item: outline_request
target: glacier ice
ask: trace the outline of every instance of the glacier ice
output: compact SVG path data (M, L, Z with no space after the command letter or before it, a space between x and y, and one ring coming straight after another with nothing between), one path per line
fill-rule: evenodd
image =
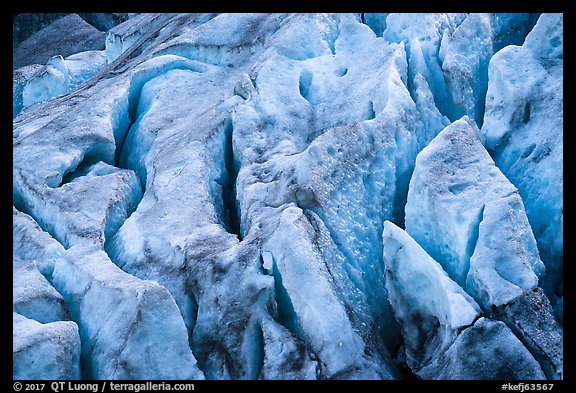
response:
M507 323L517 336L521 338L529 350L540 363L545 374L551 379L563 379L563 341L562 337L563 331L554 318L554 310L550 307L550 303L540 287L533 290L526 290L521 295L505 306L495 311L495 317Z
M42 227L66 247L82 242L95 242L101 244L117 230L122 219L129 215L141 197L141 189L135 174L130 170L114 167L115 135L124 120L115 115L117 105L125 106L121 90L115 94L107 95L108 99L99 106L88 108L80 103L76 108L78 115L76 121L69 122L59 117L48 123L60 132L52 132L49 126L26 132L15 131L14 145L21 148L15 148L13 176L14 183L13 194L15 206L20 210L31 214ZM61 131L66 133L67 128L73 136L63 144ZM45 154L52 149L56 154ZM64 215L59 210L69 212Z
M47 323L69 319L69 312L62 296L56 291L39 271L34 260L29 261L14 261L13 266L13 310L18 313L28 318L33 319L41 323Z
M544 271L544 266L538 257L536 245L517 190L499 170L477 136L480 131L466 116L447 127L418 155L414 172L411 179L406 208L406 231L438 261L460 286L467 287L484 308L506 304L521 293L521 289L534 289L538 283L538 278Z
M533 29L527 35L523 46L530 50L535 57L542 59L552 58L563 59L563 14L545 13L538 19Z
M183 69L172 70L150 80L142 86L135 112L138 117L130 128L120 154L119 162L135 170L146 191L138 207L106 246L107 251L116 263L126 271L141 278L156 280L167 288L176 301L192 337L192 345L200 355L199 361L210 378L222 378L257 377L258 369L248 370L243 359L252 357L254 350L241 347L240 343L249 332L242 327L243 320L257 328L257 316L251 316L250 299L257 298L259 292L270 286L263 277L249 278L240 286L243 268L239 267L227 276L235 277L233 285L221 277L217 270L224 269L234 258L259 259L252 245L246 244L237 251L229 251L238 244L238 237L226 231L231 227L229 208L224 206L225 192L231 192L228 168L232 165L219 158L220 153L231 148L231 130L225 113L213 114L210 109L225 100L224 92L216 85L203 96L196 93L197 89L204 89L214 81L220 84L225 76L218 67L207 67L205 74ZM230 313L238 313L238 326L229 331L219 327L221 317L213 314L213 309L223 307L227 302L231 308ZM224 289L211 292L207 288L227 287L231 285L240 287L246 284L245 307L240 309L232 304L238 293L223 295ZM219 352L211 348L216 337L226 342ZM176 113L184 108L190 117L178 117ZM186 149L187 155L174 154L174 149ZM223 265L214 272L212 264L217 262ZM158 222L171 223L166 226L157 226Z
M68 74L63 63L63 58L60 56L56 56L48 61L44 69L43 69L34 76L31 79L24 87L22 93L23 107L27 107L36 102L41 101L56 95L64 93L67 89L68 83Z
M393 307L396 318L402 326L408 364L416 373L446 350L456 337L459 330L473 324L480 313L480 308L464 290L448 277L439 264L435 261L402 230L389 221L386 221L383 230L385 277L389 300ZM440 341L435 345L424 346L428 336L434 335L433 329L438 329L438 338L430 337L430 341Z
M479 379L488 380L492 379L501 380L544 380L546 377L539 365L529 352L507 326L502 322L484 318L480 318L473 325L462 332L451 347L447 350L446 357L450 360L440 374L444 373L446 379ZM482 346L475 346L479 342L483 342ZM433 375L438 375L435 371Z
M26 214L19 211L13 206L13 260L18 262L35 261L36 266L42 275L46 277L51 277L57 259L63 257L64 247L40 228L33 218Z
M429 85L438 110L452 121L466 115L475 120L477 124L482 124L486 92L488 85L488 64L491 57L504 46L521 44L531 28L533 17L525 13L506 14L500 13L490 14L474 13L468 14L422 13L418 14L404 13L391 13L386 18L383 37L390 42L405 42L409 62L409 84L419 73Z
M141 37L155 33L162 27L166 20L166 15L160 14L140 14L110 29L106 39L106 48L102 50L89 50L72 54L64 58L61 54L53 55L45 65L33 64L27 64L14 71L14 80L13 99L14 103L13 114L14 118L22 110L36 103L67 92L81 85L95 75L107 65L111 63L118 57L126 52L125 57L133 51L142 49L138 43ZM201 15L195 19L203 20L208 17Z
M288 206L283 210L276 230L263 246L263 250L270 252L273 257L274 274L277 285L276 293L280 307L284 309L284 315L280 315L281 320L298 336L305 339L318 362L318 376L325 378L364 379L389 379L395 376L393 369L377 357L378 353L372 349L373 356L366 356L367 344L355 330L349 315L352 311L347 311L347 305L341 303L335 293L333 287L338 284L332 276L333 272L325 264L312 240L314 229L301 210L294 206Z
M264 350L262 374L261 378L267 380L311 380L316 379L317 362L310 357L303 341L295 339L294 335L285 327L269 319L265 318L261 320L262 337L266 344Z
M386 28L386 20L389 13L365 13L360 15L360 20L364 23L370 27L377 37L381 37Z
M443 75L455 109L451 112L453 118L463 115L468 115L478 123L482 121L487 84L487 69L489 60L492 54L493 38L491 33L492 29L490 17L485 14L469 14L458 26L454 31L444 30L438 54L442 64Z
M56 321L44 324L28 318L13 311L13 379L30 379L75 380L81 378L80 355L80 339L77 325L71 321Z
M71 55L65 58L59 55L53 57L47 62L45 66L40 66L30 77L25 77L22 86L18 86L18 90L14 91L17 100L21 100L21 106L15 107L14 115L18 114L20 110L36 103L67 92L77 87L90 78L106 65L105 51L87 51ZM13 72L19 72L24 74L34 66L26 66Z
M518 45L522 44L528 34L534 26L540 15L533 13L496 13L491 15L492 23L492 27L494 31L493 44L494 53L509 45Z
M327 27L315 33L314 43L325 40L323 54L289 52L267 58L239 88L246 100L234 110L234 142L238 141L235 155L243 164L238 172L239 206L242 232L269 218L271 207L283 211L286 203L296 204L313 227L321 258L332 273L330 279L337 297L346 304L356 329L363 330L368 326L392 344L399 332L386 302L386 294L382 282L382 268L378 262L382 247L380 237L382 217L403 220L403 201L407 188L407 180L417 149L417 135L421 129L419 114L405 86L406 64L401 45L380 43L370 30L348 18L340 20L333 56L331 38L326 33L333 30L333 21L326 21ZM360 66L349 61L351 54L363 54L368 48L362 41L372 42L383 49L372 62ZM368 80L376 73L382 73L382 83L371 86L356 83L357 78ZM369 347L374 344L370 333L362 336ZM292 23L303 24L310 16L299 16ZM350 107L350 112L342 113L335 108ZM254 129L261 138L255 139L262 147L255 146ZM376 351L386 358L386 351ZM402 119L411 119L408 126ZM263 148L271 143L274 148Z
M402 326L405 346L407 363L418 376L425 379L544 379L545 377L539 364L505 324L482 317L481 309L472 298L455 282L451 280L439 263L434 260L405 232L387 220L383 230L386 285L396 317ZM482 346L475 346L476 342L482 342Z
M536 289L545 269L539 257L537 246L518 191L497 167L478 137L480 132L473 122L465 117L447 127L424 149L419 153L410 185L406 207L406 230L432 257L440 263L452 278L478 301L484 310L506 309L526 293ZM532 336L538 325L537 320L514 318L506 313L502 314L504 320L512 326L527 333L520 335L526 340L540 342L536 347L537 358L545 358L545 371L553 370L548 375L561 375L561 356L556 344L561 330L554 320L549 300L539 291L531 298L534 304L524 301L520 307L533 308L540 304L539 308L548 310L545 315L551 320L547 322L552 327L539 337ZM534 326L534 330L520 328L524 323Z
M135 44L136 44L141 37L150 31L154 31L158 24L167 19L167 15L155 13L142 13L136 15L113 27L107 33L105 43L105 54L108 63L111 63Z
M538 231L538 218L547 229L562 226L534 213L545 201L529 187L551 178L562 159L530 168L530 177L517 179L505 160L519 156L515 146L529 133L526 143L540 144L534 121L548 106L561 126L561 91L546 105L547 93L514 81L518 60L506 58L516 50L530 55L527 70L553 70L543 80L560 84L562 35L555 15L517 14L139 14L107 31L106 49L55 57L46 64L15 69L13 85L13 227L14 311L39 324L76 324L78 339L70 344L79 355L78 377L102 379L395 379L413 376L426 379L562 379L562 329L552 314L561 321L562 291L556 288L560 262L545 251L553 229ZM528 107L516 88L531 97ZM26 334L15 324L15 337Z
M76 246L68 250L66 257L57 261L53 274L53 284L63 295L70 309L72 319L80 321L80 335L82 339L82 360L90 365L83 370L87 377L97 379L203 379L203 374L196 366L196 361L188 345L188 336L182 319L173 300L166 289L154 282L140 280L122 271L112 263L104 252L92 246Z
M476 320L480 313L480 308L470 296L444 272L443 268L426 253L407 233L389 221L385 221L383 236L385 245L383 258L386 269L386 280L390 301L395 307L395 314L398 319L409 320L412 312L418 312L433 317L448 328L455 331L459 328L470 325ZM410 290L408 290L407 282L410 286ZM422 357L426 354L417 354ZM409 334L415 334L412 330Z
M108 64L114 61L140 38L144 31L150 27L150 23L160 16L159 14L139 14L110 29L107 33L105 43L105 51Z
M24 66L13 71L13 117L15 117L21 112L23 105L23 100L22 95L24 87L27 83L37 72L43 66L38 64L34 64L32 65Z
M458 284L469 289L486 309L493 305L503 305L520 294L522 288L535 288L545 268L538 257L536 244L528 223L518 191L497 168L477 136L479 130L466 116L447 127L424 149L419 153L410 185L406 207L406 231L438 261Z
M489 69L489 84L482 132L486 139L486 146L494 158L495 163L518 189L526 208L526 212L538 244L539 253L548 271L543 279L543 288L554 303L563 293L562 267L563 262L563 93L562 14L543 14L527 37L522 46L509 46L501 50L491 59Z
M45 25L42 29L33 34L14 46L13 55L13 70L32 64L44 64L51 58L58 55L65 57L81 52L94 50L98 51L104 49L105 33L92 26L77 14L59 15L49 14L48 18L45 14L37 13L25 14L14 14L16 23L19 18L27 19L34 24L34 20L41 25ZM52 19L49 25L44 24ZM24 25L23 27L31 27Z
M256 93L249 78L244 84L236 85L236 79L242 77L243 73L233 70L226 70L225 80L219 65L227 49L222 48L212 54L206 49L202 52L190 51L190 42L180 38L184 43L176 52L175 47L169 50L183 56L191 56L195 59L201 52L204 59L215 66L209 67L205 73L197 74L180 71L171 71L145 84L142 89L138 106L139 116L127 136L120 162L135 170L146 187L147 191L138 208L108 245L108 250L121 267L141 277L156 279L169 289L179 305L189 327L194 326L193 341L203 341L202 333L206 324L215 322L212 316L208 322L204 316L205 308L201 306L210 300L196 294L207 284L200 278L205 276L200 261L207 258L197 251L188 251L203 246L209 240L196 240L194 233L200 230L213 234L211 242L234 245L234 239L226 234L225 230L235 233L241 238L247 239L250 235L248 225L234 229L235 211L246 212L255 201L247 199L248 206L244 206L244 200L239 198L239 206L224 195L231 191L228 184L234 176L238 176L237 189L246 187L243 172L235 172L245 156L248 163L257 158L243 148L247 138L253 139L253 135L245 134L248 130L253 101L256 106L269 105L269 99L277 100L279 92L271 88L275 86L282 87L277 80L272 86L274 75L269 73L286 63L281 57L273 66L265 63L258 73L254 83L260 83L261 77L267 90ZM228 104L218 88L209 89L206 94L200 97L194 93L198 85L212 84L216 74L220 83L227 83L244 97L251 97L250 101L243 105L241 100ZM173 126L165 127L166 122L158 119L173 117L171 113L182 110L182 101L188 108L187 113L195 119L194 133L184 139L181 135L183 127L189 127L190 122L185 118L171 122ZM409 95L401 83L401 75L395 68L396 57L392 57L390 87L398 89L412 116L416 116L413 103L410 107ZM159 219L182 223L177 227L182 234L179 241L173 230L167 233L156 230L153 225ZM278 123L271 127L271 132L278 133L281 138L302 138L294 141L291 145L307 146L304 139L296 134L286 132L287 126ZM189 152L199 152L191 155L189 165L179 157L169 153L174 146L190 145ZM301 88L280 94L296 100L295 105L307 107L311 104L301 97ZM207 108L214 105L222 110L224 104L234 109L234 118L207 112ZM282 194L291 194L302 203L306 203L307 193L321 191L284 190L277 196L285 199ZM335 72L346 67L337 63L327 65L336 69L334 73L327 73L323 78L332 83L338 83L340 76ZM334 144L336 138L347 135L348 128L343 128L334 135L330 135L328 151L344 148ZM292 68L291 74L297 87L302 74L296 60L287 65ZM384 299L381 286L375 288L376 293L371 300L373 309L379 309L380 300ZM200 361L210 364L204 368L220 370L215 376L227 374L222 365L211 364L215 361L208 358ZM182 183L169 180L176 177L188 179L187 184L195 187L185 191L180 188ZM190 205L192 217L185 221L181 207L183 202ZM369 169L370 150L353 153L350 157L360 154L367 160L365 172ZM358 107L358 119L364 118L369 102ZM319 69L323 71L324 65L330 58L310 58L319 64ZM305 16L293 17L292 24L305 25ZM358 230L370 231L377 244L379 230L367 228ZM306 151L301 159L303 168L311 163ZM147 255L158 255L159 262L151 266ZM148 201L152 196L158 209L150 210ZM341 201L354 213L354 203L350 201ZM219 259L217 251L222 246L212 246L213 250L210 254ZM186 265L186 270L176 270L169 264ZM406 145L410 146L409 131L403 131ZM338 177L338 160L334 160L333 171ZM326 147L322 146L320 150L315 147L311 154L320 154ZM273 115L279 120L290 120L290 116ZM143 242L126 242L130 238L143 238ZM311 179L311 187L321 186L318 181ZM280 205L289 201L292 197L273 203ZM392 193L387 202L391 207L394 202ZM263 186L269 181L263 181L250 187ZM324 44L324 51L330 53L330 45ZM318 42L322 43L322 32L318 32ZM241 375L242 366L236 366L236 372ZM183 197L182 203L176 203L179 194ZM354 184L349 187L366 187L361 184ZM306 122L298 127L304 132ZM347 123L350 118L343 118L340 122ZM207 137L208 143L197 143ZM228 157L222 163L221 153ZM343 228L345 221L335 224ZM189 283L198 282L199 289ZM342 51L347 50L347 46L342 43ZM358 130L361 134L374 132ZM257 163L253 170L260 172ZM376 228L370 220L366 224ZM290 148L287 140L282 145ZM319 142L327 138L320 138L316 144L321 146ZM319 115L328 110L318 110ZM402 154L397 154L398 160L402 159ZM171 243L174 250L166 248ZM352 88L352 82L344 82ZM357 258L363 258L356 250ZM394 114L391 107L389 118ZM350 64L350 73L355 68ZM321 86L327 83L320 79ZM199 254L199 259L194 258L194 254ZM327 118L324 122L335 122ZM331 127L329 123L320 127ZM208 61L207 56L215 56ZM392 206L387 213L392 214ZM386 90L383 84L379 89ZM396 179L392 178L390 182L395 183ZM370 31L362 30L365 35ZM192 278L186 278L191 272ZM384 320L380 324L391 322ZM163 54L169 49L162 49ZM367 179L368 185L373 180ZM320 107L326 104L319 102Z
M69 76L69 80L68 89L74 89L93 76L107 64L104 51L85 51L87 52L82 52L69 56L64 59L64 64L67 69Z
M49 25L31 36L14 48L14 65L13 118L23 109L35 103L64 93L78 86L95 74L107 64L106 53L104 49L104 33L93 27L76 14L69 14L59 18Z
M69 80L69 76L61 56L55 56L49 60L45 67L34 74L22 89L22 109L35 103L63 93L67 91Z
M42 283L36 291L39 295L29 316L38 318L37 313L48 308L54 299L64 299L66 315L58 314L53 317L68 317L77 323L82 344L76 343L73 350L79 352L82 347L82 376L97 379L129 378L142 379L203 379L203 375L196 367L196 361L189 348L187 331L175 304L166 289L151 281L142 281L123 272L110 261L105 253L92 245L79 245L66 250L38 226L31 217L14 209L15 239L33 246L34 253L14 248L15 258L35 258L43 268L44 273L50 284L36 274L36 280ZM30 277L25 284L34 285ZM17 283L26 277L18 277ZM27 290L28 297L34 294ZM15 265L25 263L19 260ZM45 378L39 374L36 378Z

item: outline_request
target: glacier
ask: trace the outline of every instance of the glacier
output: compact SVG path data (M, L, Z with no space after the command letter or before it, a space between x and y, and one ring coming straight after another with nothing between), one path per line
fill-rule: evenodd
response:
M411 180L406 207L406 230L435 260L439 262L451 277L472 296L489 315L497 315L513 329L542 362L548 377L561 378L562 350L561 329L554 319L552 306L549 300L538 287L539 279L545 272L545 267L540 259L535 239L530 227L519 192L497 167L478 137L480 131L470 119L464 117L441 131L429 145L419 153ZM548 323L548 329L541 329L539 325ZM532 316L523 316L524 312L530 313L536 310Z
M81 345L77 325L71 321L56 321L44 324L13 312L13 379L32 380L77 380L81 378L80 349Z
M551 300L555 301L563 295L562 267L563 257L563 172L555 169L563 160L563 67L562 38L563 18L561 14L545 14L540 18L522 45L506 47L491 59L489 70L489 75L493 83L489 86L486 99L486 112L482 132L486 139L486 146L492 154L497 165L518 189L526 208L526 212L538 244L539 252L548 272L544 280L543 288ZM545 137L540 132L544 127L547 131Z
M19 58L13 74L13 379L251 380L532 379L563 379L563 14L410 13L320 14L186 14L142 13L107 27L98 46L79 43L74 53L53 53L45 60ZM30 36L27 42L52 42L58 22Z
M402 325L407 363L414 372L423 379L546 379L540 365L504 323L484 317L477 303L456 282L451 280L440 264L429 256L406 232L387 220L384 227L383 236L385 249L383 258L386 269L386 285L396 317ZM481 347L469 344L478 341L483 342Z

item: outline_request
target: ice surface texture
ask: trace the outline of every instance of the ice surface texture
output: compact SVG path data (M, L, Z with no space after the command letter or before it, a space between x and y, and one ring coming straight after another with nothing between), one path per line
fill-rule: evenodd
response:
M80 358L80 339L77 325L71 321L57 321L44 324L14 312L13 317L13 379L32 379L69 380L80 379L81 375Z
M556 286L563 247L551 241L559 229L554 215L541 212L561 208L562 150L542 158L543 166L527 163L516 169L521 143L534 144L534 152L549 137L550 153L562 135L562 93L552 87L562 85L561 32L557 16L514 14L140 14L107 31L106 50L82 52L14 71L13 151L14 376L21 378L163 379L396 379L410 375L425 379L541 379L562 377L562 329L553 314L563 304ZM528 82L510 87L518 60L508 53L530 53L530 60L520 66L537 68L549 88ZM538 181L556 188L548 202L531 188ZM557 124L550 133L539 131L546 112ZM528 102L528 114L507 114ZM43 361L30 367L36 355Z
M486 139L486 146L492 153L495 163L518 189L525 205L527 215L537 242L541 258L546 266L547 271L543 286L553 302L563 295L562 275L563 253L563 69L562 35L563 21L562 14L543 14L538 21L522 46L509 46L497 53L490 61L489 74L490 81L486 103L486 112L482 131Z
M395 314L401 324L405 341L407 363L418 376L425 379L544 379L545 377L539 364L505 324L481 317L480 307L458 284L450 279L439 263L434 260L405 232L390 222L386 222L384 228L384 263L386 267L386 283ZM482 341L481 347L475 344Z
M512 304L538 288L538 277L543 275L545 268L539 257L537 246L518 191L496 166L478 137L479 131L469 119L463 118L446 127L417 157L414 173L411 179L406 208L406 230L433 258L441 264L450 276L472 296L489 315L509 309ZM529 299L516 308L516 312L500 314L501 318L516 331L530 347L533 340L539 343L534 347L536 358L542 358L548 375L557 377L561 376L562 349L560 328L554 320L550 302L541 292L536 292ZM537 310L542 319L521 317L522 308ZM547 328L540 333L539 325L546 320ZM538 331L538 338L532 335ZM532 327L525 330L526 325Z
M459 285L468 289L484 308L506 304L521 293L521 289L534 289L538 283L538 278L544 271L544 266L538 257L538 251L518 191L498 169L477 136L480 130L467 118L463 118L446 127L417 157L415 170L411 179L406 208L406 231L436 259Z
M58 55L64 57L70 56L80 52L104 49L105 33L100 31L88 23L76 14L68 14L57 19L50 24L21 42L14 48L13 59L13 69L15 69L33 64L44 64L52 57Z

